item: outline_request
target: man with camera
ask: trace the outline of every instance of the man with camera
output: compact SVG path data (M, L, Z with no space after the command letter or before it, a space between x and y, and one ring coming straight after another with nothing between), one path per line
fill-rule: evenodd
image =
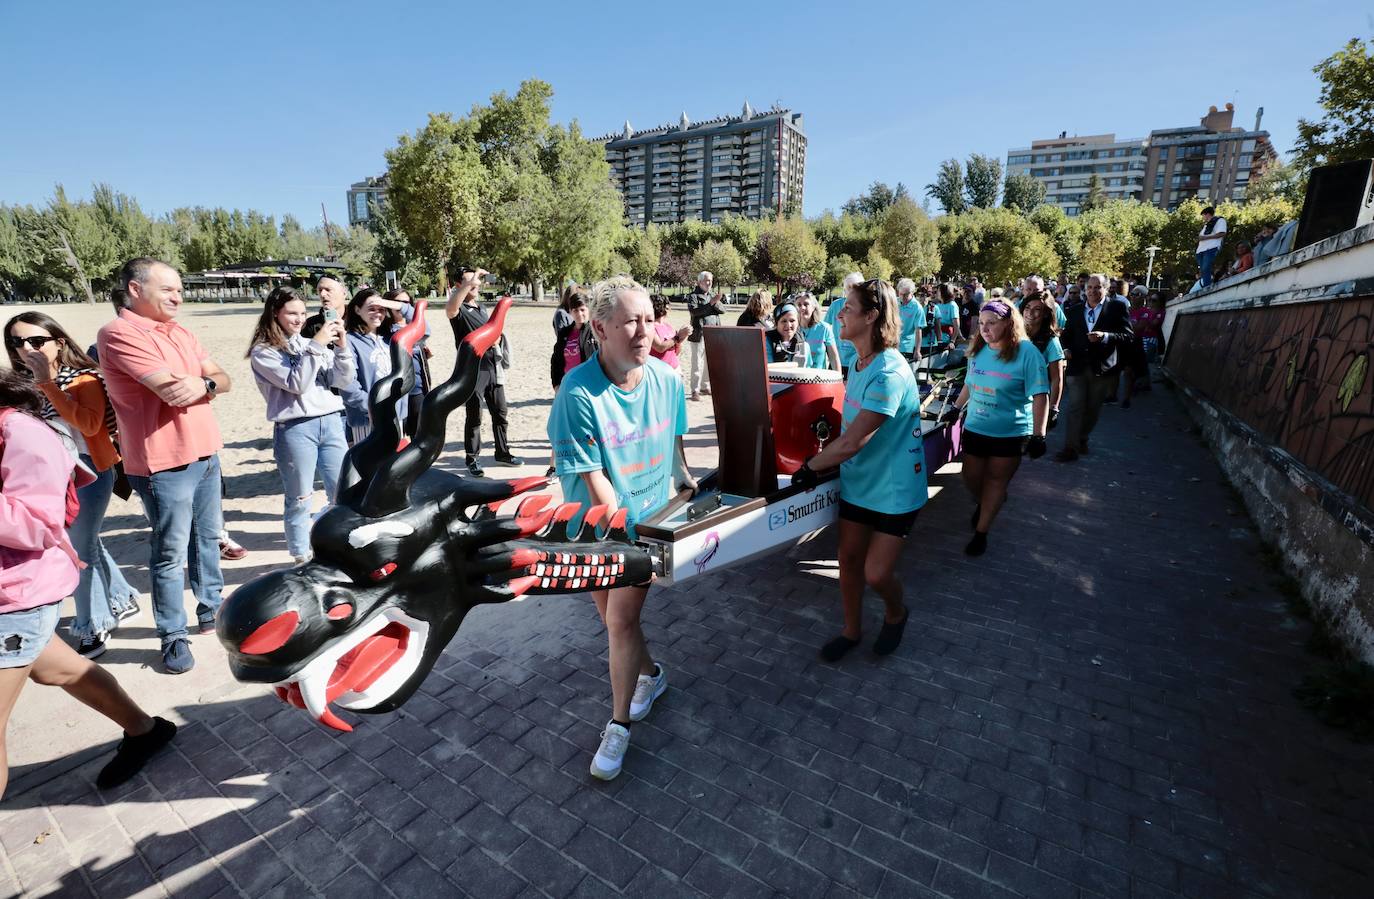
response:
M481 443L481 405L485 402L492 420L495 463L499 465L518 466L522 462L511 454L508 441L508 408L504 385L504 370L511 368L509 343L504 335L485 353L480 362L477 389L466 404L464 436L465 461L470 475L481 478L485 473L478 463ZM450 270L450 286L445 311L454 332L456 343L460 343L467 335L487 322L490 313L480 304L479 288L488 272L479 268L456 267Z

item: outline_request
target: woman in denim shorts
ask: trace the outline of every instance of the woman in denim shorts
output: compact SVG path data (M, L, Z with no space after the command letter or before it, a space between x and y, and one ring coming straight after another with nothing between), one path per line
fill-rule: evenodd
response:
M120 687L110 674L54 636L63 600L78 584L78 556L66 533L69 491L75 459L56 431L41 419L42 395L28 379L8 369L0 371L0 797L8 783L6 732L10 713L27 678L41 684L58 686L119 724L125 732L114 759L100 772L96 782L103 789L133 778L152 754L168 742L177 729L169 720L149 717Z

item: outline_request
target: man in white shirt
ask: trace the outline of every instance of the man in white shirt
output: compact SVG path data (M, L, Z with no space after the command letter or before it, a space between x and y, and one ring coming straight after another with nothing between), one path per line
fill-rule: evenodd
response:
M1216 215L1214 207L1208 206L1202 210L1204 224L1200 232L1196 253L1199 267L1201 287L1206 288L1213 284L1213 263L1222 245L1227 229L1227 223L1224 218Z

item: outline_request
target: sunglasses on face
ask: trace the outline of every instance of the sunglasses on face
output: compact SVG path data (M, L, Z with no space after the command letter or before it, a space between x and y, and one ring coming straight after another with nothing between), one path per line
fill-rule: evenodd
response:
M27 343L32 350L40 350L46 343L58 340L58 338L50 336L34 336L22 337L11 335L5 338L6 346L15 350L19 350Z

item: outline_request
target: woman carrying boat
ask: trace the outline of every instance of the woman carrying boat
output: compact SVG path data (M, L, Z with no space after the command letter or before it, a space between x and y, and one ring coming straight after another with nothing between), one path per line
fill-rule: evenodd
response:
M697 486L687 467L682 439L688 427L683 383L676 371L650 355L655 322L648 293L633 279L618 276L595 284L590 293L591 324L601 348L563 378L550 415L548 431L565 500L626 510L629 527L663 508L680 489L695 492ZM643 719L666 688L666 673L650 657L639 618L650 585L645 584L590 592L607 630L613 711L591 765L591 775L608 781L619 774L629 742L631 722ZM581 516L568 523L572 529L581 526Z
M840 467L839 573L844 623L842 633L821 647L821 657L833 663L860 643L862 630L862 602L865 585L872 588L884 600L884 622L872 649L881 656L893 652L900 643L908 617L901 586L893 571L918 512L927 500L927 484L920 425L919 393L911 368L898 349L901 321L894 291L886 281L874 279L853 286L839 315L840 337L852 343L857 354L846 385L841 435L799 468L792 483L810 488L818 481L817 472Z

